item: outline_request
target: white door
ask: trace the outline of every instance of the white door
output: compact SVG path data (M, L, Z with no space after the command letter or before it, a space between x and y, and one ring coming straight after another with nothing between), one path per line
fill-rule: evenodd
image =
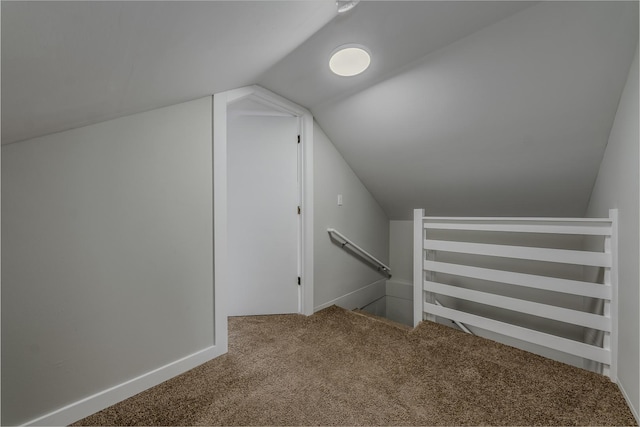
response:
M232 316L299 312L298 260L299 254L299 216L297 210L299 203L298 168L298 118L290 116L248 116L231 114L228 121L228 224L229 298L228 314Z

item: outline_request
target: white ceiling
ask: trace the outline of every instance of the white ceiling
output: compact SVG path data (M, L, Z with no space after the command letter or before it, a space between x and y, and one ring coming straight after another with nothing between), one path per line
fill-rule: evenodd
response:
M621 94L638 41L638 2L542 2L430 54L400 73L348 97L311 108L314 116L349 164L392 219L409 219L412 207L425 208L430 215L479 215L582 216L585 212Z
M157 1L129 2L2 2L2 143L8 143L172 104L255 83L258 77L328 22L336 15L335 3L325 1L291 1L171 2Z
M638 2L413 1L364 1L348 14L337 16L334 0L317 1L141 2L2 2L2 143L8 143L180 102L238 87L257 83L310 109L349 164L392 219L408 219L412 208L424 207L433 215L583 215L638 40ZM327 57L336 46L348 43L362 43L372 51L372 67L360 76L344 79L330 74Z
M430 53L529 6L535 2L515 1L363 1L350 12L338 16L259 78L259 84L310 109L328 101L354 93L383 79ZM372 52L372 64L363 74L353 77L342 77L332 74L328 67L330 55L336 47L349 43L362 44Z

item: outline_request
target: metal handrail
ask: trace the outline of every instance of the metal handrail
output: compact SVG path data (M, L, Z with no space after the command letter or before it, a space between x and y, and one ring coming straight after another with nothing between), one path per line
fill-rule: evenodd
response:
M328 228L327 230L329 234L333 234L337 236L343 240L342 247L349 245L357 250L368 258L373 261L378 265L378 269L386 272L391 277L391 272L390 268L368 252L356 244L334 228Z

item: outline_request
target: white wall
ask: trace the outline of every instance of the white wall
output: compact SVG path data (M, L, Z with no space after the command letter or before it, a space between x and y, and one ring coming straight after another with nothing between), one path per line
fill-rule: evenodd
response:
M389 237L390 241L389 256L390 267L393 274L392 281L413 284L413 221L391 220L389 228Z
M618 373L619 383L632 406L637 419L640 412L640 361L640 328L639 309L640 301L639 290L640 284L639 261L639 150L638 51L636 50L635 58L630 70L627 82L620 100L614 123L610 133L608 142L587 210L586 217L606 217L610 208L619 208L619 340Z
M29 421L174 362L172 375L185 357L213 346L212 159L212 121L211 96L194 101L1 147L2 152L2 424L13 425ZM145 388L162 379L157 372L119 394L112 391L96 405L124 397L138 386ZM67 411L60 417L41 420L45 425L72 422ZM86 410L75 407L77 418Z
M386 304L385 309L387 318L413 327L413 222L402 220L391 220L389 224L389 265L393 274L392 278L386 282Z
M347 164L317 123L314 123L314 302L315 310L334 304L350 308L362 307L385 294L385 281L386 277L333 242L327 232L327 228L333 227L348 237L383 262L388 263L389 239L389 222L385 213ZM337 194L343 194L343 206L337 206Z

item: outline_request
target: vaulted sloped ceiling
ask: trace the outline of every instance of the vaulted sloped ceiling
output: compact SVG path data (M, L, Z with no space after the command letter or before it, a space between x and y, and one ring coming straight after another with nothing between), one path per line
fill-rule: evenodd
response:
M411 208L424 207L431 214L460 215L534 215L581 216L584 212L638 40L638 2L600 1L542 2L362 1L353 11L337 16L334 0L311 1L142 2L2 2L2 143L8 143L172 104L245 85L257 83L312 110L318 122L391 219L409 219ZM343 78L330 74L327 64L331 50L345 43L361 43L372 52L372 67L358 77Z
M336 13L335 3L326 1L206 1L186 2L146 1L10 2L2 1L2 144L94 123L129 114L174 104L219 92L256 83L258 77L333 18Z
M638 40L638 2L544 2L530 7L429 54L400 72L357 92L310 106L319 123L354 170L392 219L410 219L412 208L424 208L432 215L477 215L584 216ZM375 7L376 3L366 3L361 7ZM322 35L323 29L308 42Z
M312 108L366 88L396 73L424 56L528 7L536 3L521 1L497 1L493 2L473 1L363 1L347 14L339 15L264 74L259 80L260 84L302 105ZM335 48L348 43L363 44L370 50L373 58L370 68L363 74L349 78L340 77L331 73L328 68L329 57Z

